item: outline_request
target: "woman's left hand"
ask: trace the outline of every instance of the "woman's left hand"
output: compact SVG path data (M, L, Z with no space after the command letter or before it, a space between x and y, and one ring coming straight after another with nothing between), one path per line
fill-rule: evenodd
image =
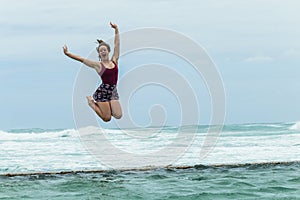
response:
M110 23L111 27L115 29L118 29L117 25L111 22Z

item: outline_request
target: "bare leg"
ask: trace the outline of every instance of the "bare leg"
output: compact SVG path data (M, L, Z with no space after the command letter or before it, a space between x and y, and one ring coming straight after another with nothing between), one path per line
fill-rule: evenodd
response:
M121 106L119 100L112 100L108 103L110 103L110 107L112 116L117 119L120 119L122 116L122 111Z
M96 113L102 120L106 122L110 121L111 117L111 111L109 102L94 102L93 98L91 96L87 96L88 104Z

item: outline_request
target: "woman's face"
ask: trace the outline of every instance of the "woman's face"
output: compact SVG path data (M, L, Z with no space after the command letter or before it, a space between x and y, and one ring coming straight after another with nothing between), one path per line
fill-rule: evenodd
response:
M108 56L109 52L106 46L103 45L99 47L99 56L102 58L106 58L104 57Z

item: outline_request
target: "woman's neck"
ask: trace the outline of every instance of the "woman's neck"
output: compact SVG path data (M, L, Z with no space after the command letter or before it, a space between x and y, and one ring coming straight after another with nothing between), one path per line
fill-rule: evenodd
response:
M109 59L108 58L104 58L100 60L105 63L109 62Z

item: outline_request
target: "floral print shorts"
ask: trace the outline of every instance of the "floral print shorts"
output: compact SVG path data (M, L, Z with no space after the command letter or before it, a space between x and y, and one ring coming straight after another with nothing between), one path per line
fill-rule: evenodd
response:
M113 100L118 100L119 98L119 96L117 90L117 86L116 84L112 84L102 83L97 89L93 95L93 97L96 102L107 102Z

